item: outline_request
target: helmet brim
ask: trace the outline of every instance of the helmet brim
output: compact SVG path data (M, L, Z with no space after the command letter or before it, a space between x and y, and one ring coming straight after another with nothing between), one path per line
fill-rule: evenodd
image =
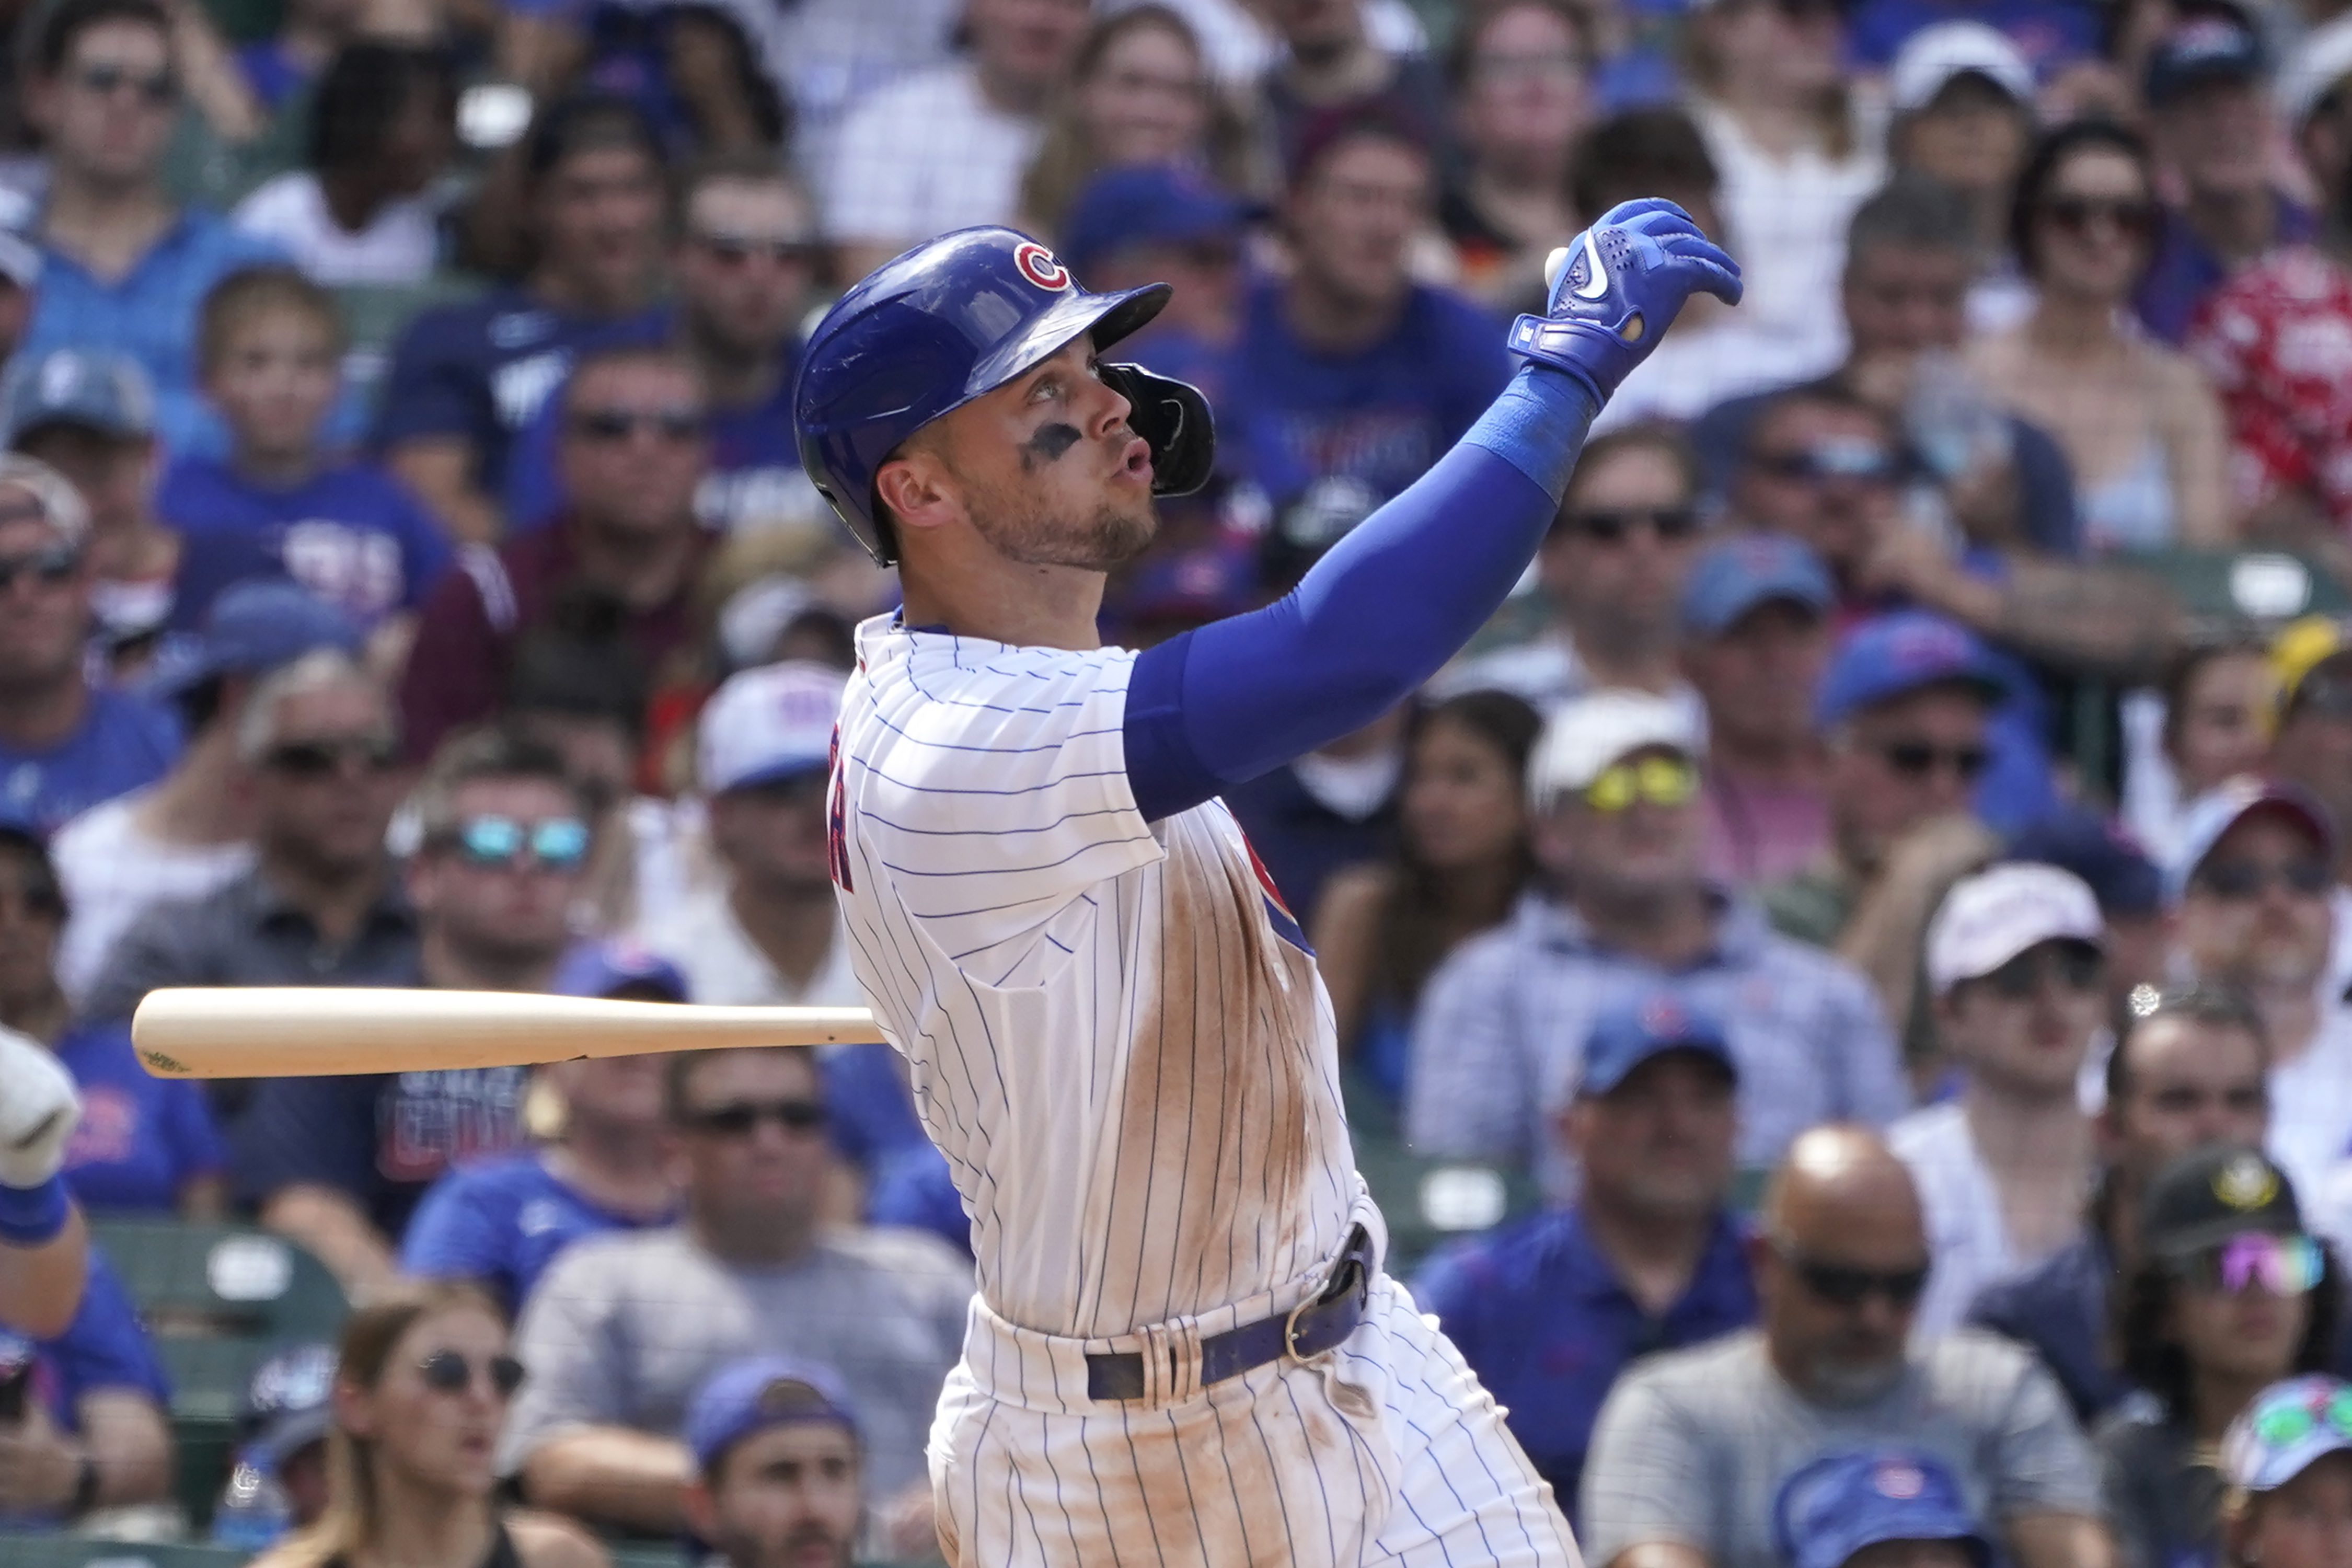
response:
M963 388L965 401L998 388L1048 358L1079 336L1090 333L1096 349L1105 349L1141 329L1160 312L1173 294L1171 285L1157 283L1112 293L1095 294L1076 290L1032 320L1024 329L997 345L975 364Z

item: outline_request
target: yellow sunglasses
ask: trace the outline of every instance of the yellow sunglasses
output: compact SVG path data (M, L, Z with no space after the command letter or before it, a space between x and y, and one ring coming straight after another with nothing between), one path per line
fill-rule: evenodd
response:
M1622 763L1602 771L1583 792L1584 802L1598 811L1612 814L1627 810L1638 801L1660 806L1677 806L1688 803L1697 792L1697 773L1694 766L1684 759L1653 756L1634 762Z

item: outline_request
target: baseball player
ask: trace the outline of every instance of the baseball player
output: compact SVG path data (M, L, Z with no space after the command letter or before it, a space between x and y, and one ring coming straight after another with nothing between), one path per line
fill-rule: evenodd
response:
M59 1174L68 1140L80 1116L80 1103L71 1078L48 1050L17 1031L0 1026L0 1323L34 1338L60 1334L71 1321L82 1291L86 1253L85 1230Z
M1738 268L1667 202L1619 206L1552 260L1549 313L1519 318L1507 341L1528 363L1451 453L1337 544L1281 602L1138 652L1099 646L1095 625L1106 574L1150 542L1154 497L1198 489L1213 465L1211 411L1195 388L1097 357L1166 304L1168 286L1089 294L1045 246L1002 227L947 234L887 264L847 292L816 329L793 397L803 467L867 549L901 570L903 610L864 624L836 737L829 806L833 864L862 987L888 1039L908 1058L918 1108L971 1213L980 1289L929 1440L941 1547L956 1565L1577 1563L1562 1516L1458 1353L1381 1269L1384 1226L1356 1173L1339 1099L1333 1018L1310 952L1217 792L1360 726L1423 682L1502 602L1549 526L1590 419L1697 289L1737 300Z

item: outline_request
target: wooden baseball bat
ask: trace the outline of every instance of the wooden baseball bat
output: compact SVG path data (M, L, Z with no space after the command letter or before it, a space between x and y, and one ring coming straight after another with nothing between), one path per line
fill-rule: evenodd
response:
M131 1021L137 1057L152 1075L168 1078L241 1078L330 1075L528 1065L571 1059L709 1048L879 1041L882 1037L868 1011L861 1008L691 1005L509 993L404 989L221 987L158 989L143 998Z

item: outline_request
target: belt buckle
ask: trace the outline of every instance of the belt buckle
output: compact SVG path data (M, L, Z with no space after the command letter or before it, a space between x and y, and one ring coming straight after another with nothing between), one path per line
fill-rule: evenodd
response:
M1304 1363L1309 1357L1300 1351L1297 1343L1299 1321L1303 1313L1319 1304L1319 1296L1311 1295L1304 1299L1292 1309L1285 1319L1283 1333L1283 1347L1286 1353L1291 1360Z

